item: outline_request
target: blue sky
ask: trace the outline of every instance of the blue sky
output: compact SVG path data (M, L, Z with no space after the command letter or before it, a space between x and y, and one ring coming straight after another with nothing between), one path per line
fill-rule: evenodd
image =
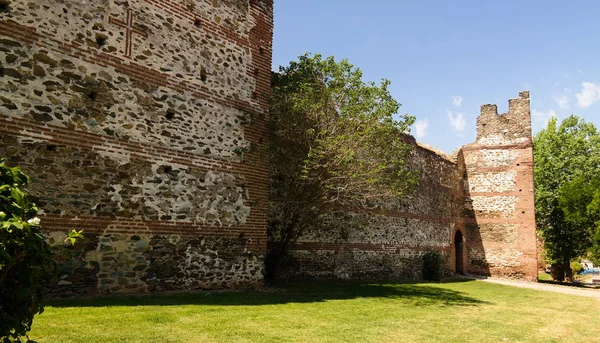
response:
M521 90L530 90L534 131L540 131L551 114L563 118L573 113L600 126L600 1L510 0L495 1L478 0L449 1L433 0L410 1L390 0L306 0L302 1L276 0L273 70L306 52L334 55L337 59L348 58L350 62L362 69L366 80L376 81L385 78L391 80L391 93L402 105L400 112L416 116L419 128L413 126L412 133L419 140L448 153L476 139L475 124L481 104L497 104L500 114L507 111L508 99L516 97Z

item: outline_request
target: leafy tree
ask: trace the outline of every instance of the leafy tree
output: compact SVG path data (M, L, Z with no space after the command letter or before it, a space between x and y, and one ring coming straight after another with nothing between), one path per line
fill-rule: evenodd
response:
M271 187L275 204L271 210L278 212L270 222L271 237L275 237L276 242L267 261L270 277L276 271L291 246L307 227L318 225L320 215L333 206L375 207L381 199L400 196L416 184L416 176L406 167L405 158L410 149L403 141L403 135L414 121L414 117L397 114L400 105L388 91L389 81L383 79L380 85L362 80L362 72L346 60L336 62L333 57L323 58L319 55L305 54L273 75L272 99L270 111L271 139Z
M560 192L559 203L565 214L565 220L586 236L582 240L582 244L586 247L589 257L596 263L600 262L600 175L593 175L589 178L583 176L576 179L563 187Z
M551 119L546 128L537 134L534 139L535 182L536 186L535 193L537 228L544 240L546 255L559 271L556 277L561 281L563 277L561 269L565 271L568 279L573 275L569 266L571 260L583 255L591 248L595 224L587 208L597 187L593 180L597 177L600 170L600 135L594 125L574 116L569 116L558 126L556 118Z
M0 342L21 342L20 337L26 336L31 327L34 315L43 312L44 307L42 303L43 294L42 289L43 282L50 277L55 269L55 264L52 257L52 249L46 241L40 231L40 219L36 217L38 209L24 190L29 180L17 167L12 168L7 166L0 159ZM66 240L72 244L76 238L82 238L81 232L71 231ZM32 342L28 337L26 342Z

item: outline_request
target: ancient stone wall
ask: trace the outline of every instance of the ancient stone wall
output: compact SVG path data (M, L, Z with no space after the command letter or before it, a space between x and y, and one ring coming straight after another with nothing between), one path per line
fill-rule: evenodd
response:
M415 279L421 277L422 257L427 250L440 251L445 258L445 271L488 276L511 277L530 280L537 279L531 124L528 92L522 92L518 98L509 100L509 113L498 115L495 105L484 105L477 123L478 137L476 142L462 147L452 161L412 142L413 152L408 161L411 166L419 175L419 188L412 196L391 200L376 210L338 210L327 213L324 226L306 231L293 249L280 274L284 278L398 279Z
M263 149L269 143L266 121L270 83L273 22L273 0L1 0L0 5L0 155L11 165L19 165L31 178L31 192L41 208L42 227L51 242L61 242L70 229L83 230L86 238L60 257L61 272L54 294L85 294L188 290L192 289L250 287L262 284L267 240L269 165ZM443 253L446 270L534 279L536 262L532 151L528 92L523 92L518 99L511 99L509 113L499 116L494 105L484 105L478 121L478 138L450 160L410 141L413 147L409 162L420 178L419 190L404 199L393 199L374 210L332 209L325 217L326 226L306 231L294 248L280 274L285 278L400 279L421 277L422 254L432 249Z
M425 252L432 250L439 251L445 258L447 271L453 271L453 256L452 244L453 234L462 223L459 217L462 211L462 177L454 161L418 145L412 139L412 151L408 159L409 165L419 176L419 187L415 192L401 199L391 199L377 209L349 209L332 211L325 216L323 226L305 231L292 250L281 271L279 277L291 279L306 278L376 279L420 279L422 269L422 257Z
M509 111L499 116L496 105L483 105L477 123L477 142L462 147L466 174L466 194L465 213L466 243L468 258L468 273L521 278L532 280L537 280L537 260L534 205L533 162L529 92L521 92L518 98L509 100Z
M60 241L70 229L84 230L85 239L72 248L73 260L65 256L57 293L82 294L254 286L262 283L266 235L268 184L268 159L256 152L269 141L265 123L270 82L273 18L273 0L47 0L43 1L7 0L0 11L0 157L5 157L9 165L19 165L32 179L30 189L41 209L42 227L53 241Z

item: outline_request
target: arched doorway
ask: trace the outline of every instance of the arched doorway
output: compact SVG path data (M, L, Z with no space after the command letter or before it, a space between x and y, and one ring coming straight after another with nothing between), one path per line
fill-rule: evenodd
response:
M461 232L462 231L456 231L454 240L455 252L455 272L458 274L464 274L463 253L463 236Z

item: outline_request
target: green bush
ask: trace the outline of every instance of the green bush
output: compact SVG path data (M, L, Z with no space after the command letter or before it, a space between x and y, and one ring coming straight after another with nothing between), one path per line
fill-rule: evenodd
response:
M443 263L443 259L440 253L436 251L429 251L423 255L423 260L422 275L424 280L433 281L441 281Z
M52 256L52 248L47 242L41 232L40 219L36 217L38 210L28 194L24 189L30 180L16 167L8 167L0 158L0 343L21 342L21 337L26 337L28 342L33 342L27 337L27 333L31 328L32 322L35 314L43 312L42 295L42 288L44 281L49 280L55 271L56 265ZM72 231L68 235L66 242L73 244L76 238L82 238L81 232Z
M0 161L0 291L0 341L5 342L20 342L20 337L24 336L30 330L34 315L43 311L41 286L44 279L55 269L50 247L43 237L40 231L40 220L36 216L38 209L24 190L29 180L18 168L10 168Z
M573 274L579 274L584 268L584 267L580 262L576 261L572 261L570 264L570 266L572 270Z

